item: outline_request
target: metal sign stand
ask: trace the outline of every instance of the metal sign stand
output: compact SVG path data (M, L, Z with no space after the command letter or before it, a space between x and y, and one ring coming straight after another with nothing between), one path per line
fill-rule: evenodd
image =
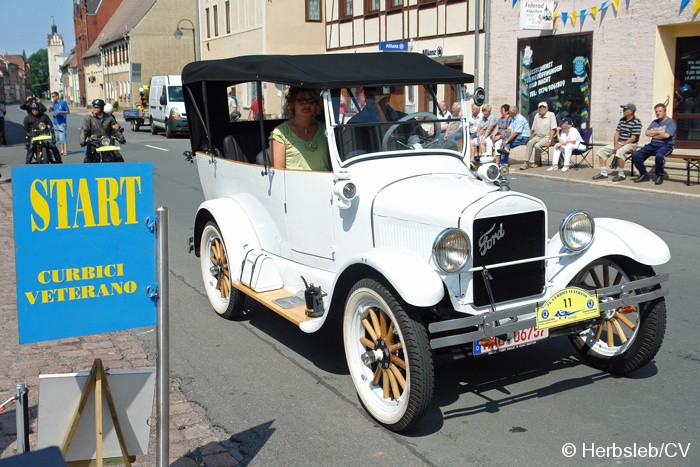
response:
M168 280L169 260L168 250L169 246L168 237L168 208L160 206L156 211L156 261L157 303L157 328L156 343L157 347L156 384L157 425L156 442L156 467L167 467L169 463L169 318L169 284Z
M28 391L26 386L26 382L17 382L15 397L16 405L17 445L17 453L24 453L30 451L29 438L29 421L28 398Z

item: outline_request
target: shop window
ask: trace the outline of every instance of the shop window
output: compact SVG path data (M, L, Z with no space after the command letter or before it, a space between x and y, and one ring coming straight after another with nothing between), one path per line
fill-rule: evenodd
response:
M519 111L531 121L537 111L538 102L546 101L550 111L554 112L560 120L565 115L573 120L574 126L586 128L591 120L590 109L592 33L577 34L523 39L518 40L518 93L517 100Z
M700 148L700 37L688 37L686 38L678 38L676 50L676 86L673 103L673 117L677 123L676 147Z
M321 22L321 4L320 0L306 0L306 22Z
M386 9L389 10L397 10L403 8L404 2L404 0L387 0L386 3Z
M230 2L226 0L225 5L225 14L226 32L227 34L231 33L231 17Z

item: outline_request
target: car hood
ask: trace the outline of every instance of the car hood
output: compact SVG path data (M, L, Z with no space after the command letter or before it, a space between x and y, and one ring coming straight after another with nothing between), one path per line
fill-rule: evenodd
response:
M469 175L463 174L426 174L394 182L377 193L373 206L373 216L391 218L403 221L432 225L440 227L457 226L462 212L471 204L475 202L490 192L498 190L493 185L489 186Z

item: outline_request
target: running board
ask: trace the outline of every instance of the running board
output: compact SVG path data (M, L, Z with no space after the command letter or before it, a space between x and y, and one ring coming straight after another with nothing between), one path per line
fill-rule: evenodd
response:
M263 292L257 292L243 284L237 280L232 280L232 286L246 295L251 298L298 326L303 322L315 319L306 316L305 311L305 304L289 308L285 308L281 306L274 301L282 298L297 297L284 288Z

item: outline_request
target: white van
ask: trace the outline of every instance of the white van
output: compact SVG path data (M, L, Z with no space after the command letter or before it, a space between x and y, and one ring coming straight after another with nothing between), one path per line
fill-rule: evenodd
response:
M189 131L184 101L184 97L181 78L179 75L165 75L163 76L152 76L150 84L149 101L151 134L156 134L160 131L164 131L166 138L170 138L176 134L188 135Z

